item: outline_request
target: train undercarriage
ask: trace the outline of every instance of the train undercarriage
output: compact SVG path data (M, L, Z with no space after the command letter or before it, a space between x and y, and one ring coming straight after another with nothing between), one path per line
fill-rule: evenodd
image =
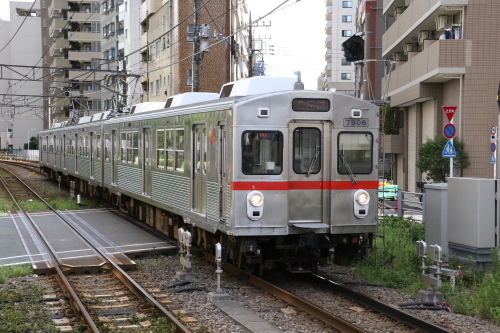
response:
M191 224L187 224L180 215L162 209L122 194L113 192L84 180L49 169L45 169L46 174L53 180L75 192L104 202L139 220L171 237L178 239L178 231L181 227L185 230L191 232L193 243L192 245L211 254L215 254L215 244L221 243L223 250L223 261L228 261L249 272L262 275L267 270L279 267L293 273L303 273L316 272L319 267L326 266L329 260L333 259L334 264L346 266L350 265L353 259L365 257L367 248L372 246L373 234L350 234L342 235L318 234L311 231L303 234L280 236L254 237L242 237L230 236L219 231L212 233Z

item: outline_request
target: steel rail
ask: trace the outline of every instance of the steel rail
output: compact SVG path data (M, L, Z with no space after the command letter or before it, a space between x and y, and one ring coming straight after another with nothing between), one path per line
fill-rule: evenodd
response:
M452 332L439 326L424 320L392 306L386 304L345 287L320 275L312 274L307 278L311 277L314 281L310 282L315 285L321 285L336 293L376 311L423 332L436 333L450 333Z
M92 331L96 333L100 332L93 320L76 293L65 276L62 270L57 263L57 257L51 249L43 235L33 220L21 207L9 189L3 176L0 176L2 184L20 212L24 215L31 224L40 239L45 250L49 255L51 260L50 264L53 266L56 272L56 279L63 290L65 292L71 296L72 301L80 316L82 316L86 324ZM3 170L11 174L20 181L20 179L7 169L0 167ZM30 188L27 188L33 192ZM25 184L21 181L25 186Z
M136 282L104 252L94 244L88 241L80 231L73 227L71 223L69 223L63 215L56 210L25 183L10 171L12 175L26 187L53 212L79 235L95 250L112 266L111 272L135 294L141 300L148 303L153 307L160 311L158 313L176 326L176 331L180 333L190 333L192 332L171 313L166 309L143 288ZM1 169L7 170L0 166ZM94 332L99 332L98 330Z
M235 275L244 275L248 278L248 282L256 286L261 289L269 292L281 299L296 307L338 330L348 333L362 333L366 331L348 322L333 314L328 312L313 304L276 286L262 279L248 273L230 264L223 264L221 268ZM205 252L204 257L205 260L215 263L215 257Z

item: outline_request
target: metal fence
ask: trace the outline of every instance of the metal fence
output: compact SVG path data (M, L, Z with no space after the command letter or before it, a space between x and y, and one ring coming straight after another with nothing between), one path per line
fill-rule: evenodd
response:
M399 190L397 194L397 200L378 200L381 204L379 207L379 217L386 215L396 215L402 217L411 217L415 220L424 223L425 209L425 193L414 192L410 192Z
M29 161L34 162L38 162L39 160L39 150L14 149L9 149L11 150L0 151L0 159L3 160Z

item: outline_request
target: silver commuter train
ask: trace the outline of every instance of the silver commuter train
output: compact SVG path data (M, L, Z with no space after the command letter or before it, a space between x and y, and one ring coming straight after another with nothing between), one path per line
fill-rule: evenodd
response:
M270 268L280 264L292 272L314 271L320 265L325 265L333 248L335 261L340 264L348 263L352 258L363 256L377 230L378 150L378 107L347 95L321 91L293 90L294 79L255 77L226 84L219 94L188 93L169 98L162 109L154 110L158 105L133 107L129 114L113 117L105 113L82 119L76 124L55 127L39 133L41 168L53 179L66 184L75 181L77 192L99 197L161 231L176 238L180 227L191 231L195 245L213 253L216 242L223 244L224 258L250 270Z

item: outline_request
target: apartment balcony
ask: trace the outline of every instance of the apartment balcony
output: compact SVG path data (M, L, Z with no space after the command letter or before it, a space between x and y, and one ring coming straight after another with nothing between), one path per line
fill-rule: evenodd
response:
M84 22L88 23L95 22L100 22L100 13L77 12L76 12L68 12L68 17L72 17L71 21L76 22Z
M124 21L125 17L125 9L123 5L120 5L119 8L120 12L119 10L118 20L121 21L119 22Z
M64 39L58 38L59 39L55 39L55 41L50 47L50 55L55 57L59 57L63 55L63 49L69 47L69 45L68 41Z
M331 61L332 57L332 52L333 51L329 50L325 53L325 60L327 61Z
M326 66L325 67L325 72L326 74L331 76L332 72L332 64L331 62L327 62Z
M327 6L331 6L333 4L333 0L325 0L325 5Z
M332 42L332 35L330 34L331 35L327 35L325 42L325 47L327 48L331 48Z
M65 106L68 102L63 98L50 98L49 101L50 106L53 107L57 107L61 108Z
M150 16L160 9L162 5L162 1L160 0L146 0L141 4L140 11L140 23L141 23Z
M54 58L51 63L50 66L51 67L65 68L69 68L70 67L70 63L68 59L60 58Z
M52 0L52 1L48 8L48 13L50 18L62 18L63 16L63 10L67 10L69 9L69 5L67 0Z
M146 32L142 34L140 38L140 45L141 47L145 47L148 43L148 33Z
M325 15L325 19L327 20L331 20L332 18L333 6L327 6Z
M69 86L69 84L65 82L51 82L50 85L50 89L53 90L52 95L60 95L64 89L65 88ZM63 81L58 79L57 79L56 81Z
M53 19L49 27L49 31L50 37L57 37L61 38L62 36L62 34L61 33L63 28L68 28L68 26L66 26L67 22L66 20L58 19Z
M400 154L404 153L404 146L405 142L404 137L401 133L397 135L382 135L382 142L385 154L386 153L396 154Z
M100 41L100 33L98 32L68 32L68 38L70 41L79 42L95 42Z
M382 36L382 55L386 56L394 52L402 52L404 44L418 41L420 31L431 31L442 30L437 28L436 17L443 17L453 15L461 12L461 6L466 5L469 0L412 0L407 8L401 7L395 7L394 3L398 4L400 2L405 3L406 0L396 0L391 3L387 9L389 12L392 7L401 9L401 13L396 15L397 19ZM437 35L442 33L437 31L432 39L438 39Z
M100 59L102 54L100 53L102 52L95 52L75 51L69 51L68 54L68 59L72 61L91 61L92 58L95 58Z
M95 72L91 70L86 70L82 69L80 70L75 70L69 71L68 79L70 80L83 81L98 81L102 80L104 76L103 72Z
M325 30L325 34L331 35L332 31L332 25L333 27L332 19L328 19L326 24Z
M388 93L391 98L391 106L401 106L405 103L428 99L433 96L430 93L422 83L441 83L450 80L450 77L465 73L465 67L471 60L473 50L471 41L465 40L444 40L428 41L423 51L408 55L409 60L397 67L390 75L388 87Z

